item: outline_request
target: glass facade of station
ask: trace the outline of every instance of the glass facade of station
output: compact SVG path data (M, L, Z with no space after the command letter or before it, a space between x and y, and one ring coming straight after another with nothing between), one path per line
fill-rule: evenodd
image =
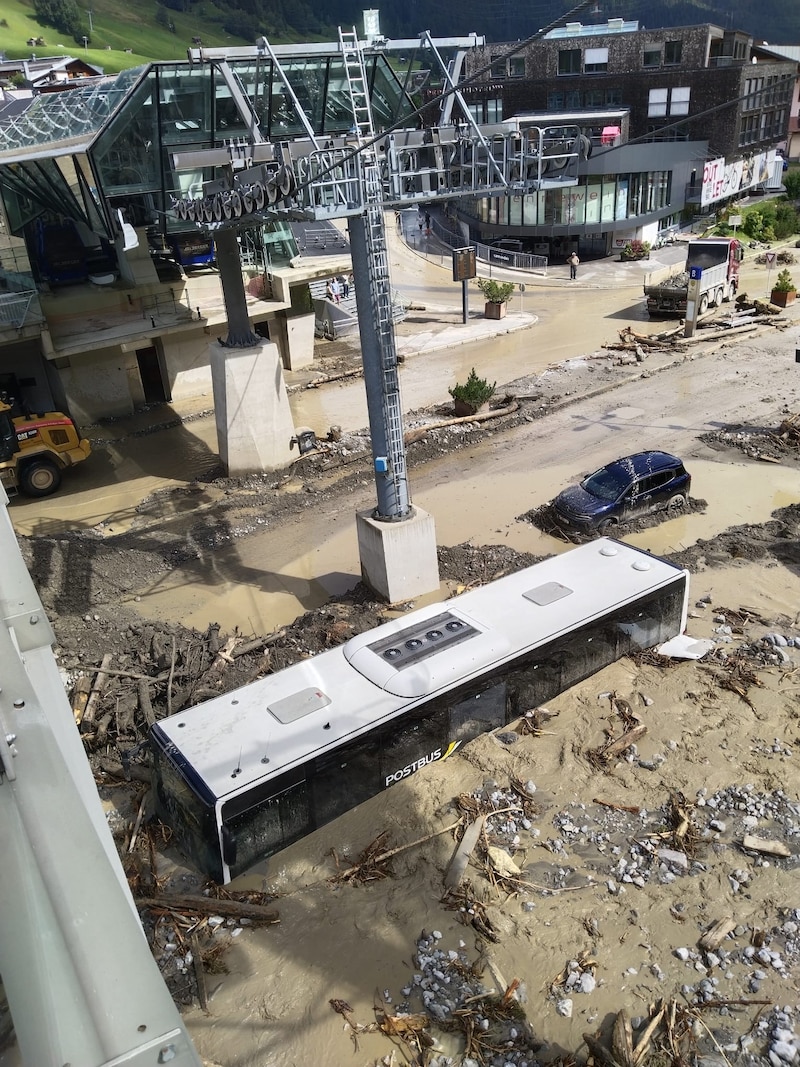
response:
M489 225L521 227L592 226L612 223L640 217L667 208L671 197L671 171L661 170L650 172L581 177L578 185L565 188L542 190L528 195L473 199L465 209L480 222Z
M50 281L43 265L44 245L67 244L67 222L79 242L94 250L95 270L113 269L113 242L120 228L119 210L128 224L147 229L149 240L162 245L200 237L197 228L171 214L171 197L200 195L203 183L215 178L214 168L178 172L173 165L173 154L224 146L235 141L251 142L247 115L241 114L217 63L181 61L132 69L84 87L40 95L21 116L4 128L0 160L0 186L11 234L25 239L33 271L39 280ZM292 93L274 62L265 54L227 60L265 141L278 142L308 135L292 99L293 93L317 136L346 134L354 122L343 56L333 51L328 54L296 55L278 61ZM364 54L375 126L377 130L413 114L415 107L384 54ZM265 221L257 233L243 235L248 244L266 249L270 262L284 262L297 253L288 223Z

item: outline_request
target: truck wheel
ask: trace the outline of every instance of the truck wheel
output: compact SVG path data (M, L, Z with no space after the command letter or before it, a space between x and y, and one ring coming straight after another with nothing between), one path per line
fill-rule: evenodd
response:
M48 459L39 459L27 464L20 473L21 490L27 495L34 497L43 497L56 491L61 483L61 471L55 463Z
M703 315L707 312L709 304L708 295L704 293L700 298L699 307L698 311L699 315Z
M720 307L723 302L724 298L724 289L725 288L721 287L716 290L714 298L714 307Z

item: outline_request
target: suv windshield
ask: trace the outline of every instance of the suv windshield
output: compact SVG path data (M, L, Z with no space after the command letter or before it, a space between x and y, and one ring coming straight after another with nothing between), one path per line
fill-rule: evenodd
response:
M582 481L581 487L589 493L602 500L614 502L627 487L630 481L628 477L623 477L621 473L608 468L602 468Z

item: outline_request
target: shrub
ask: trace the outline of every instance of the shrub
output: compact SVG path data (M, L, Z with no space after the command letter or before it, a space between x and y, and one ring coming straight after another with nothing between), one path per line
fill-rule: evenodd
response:
M792 199L796 200L800 199L800 169L794 169L785 173L783 177L783 185L786 190L788 196Z
M473 366L467 381L463 384L457 384L447 390L454 400L462 402L477 410L495 394L496 383L489 384L486 379L478 377Z
M506 302L514 292L514 283L508 282L499 282L489 279L477 279L477 286L484 296L487 302L501 304Z
M648 258L651 250L651 242L634 240L627 243L621 251L620 258L625 261L639 260Z
M781 292L792 292L796 290L796 286L793 281L788 269L784 268L778 275L775 283L772 288L776 291Z

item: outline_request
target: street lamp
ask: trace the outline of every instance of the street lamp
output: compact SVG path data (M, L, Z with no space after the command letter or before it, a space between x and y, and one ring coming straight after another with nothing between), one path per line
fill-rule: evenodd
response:
M82 40L83 40L85 52L87 50L88 44L88 37L84 34Z

